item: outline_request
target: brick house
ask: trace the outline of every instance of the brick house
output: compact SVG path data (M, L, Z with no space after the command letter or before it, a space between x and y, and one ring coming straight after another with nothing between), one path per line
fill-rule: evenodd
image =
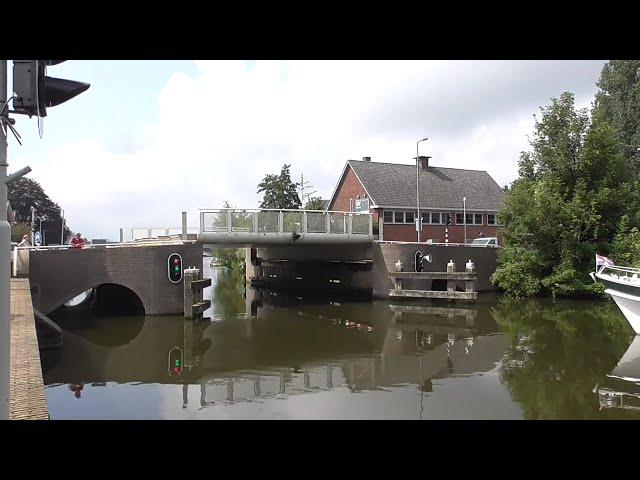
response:
M504 205L505 192L486 171L448 168L429 166L429 157L420 156L419 161L420 210L423 226L420 238L423 242L429 240L438 243L464 243L465 222L467 242L480 236L489 237L498 236L496 214ZM416 241L416 165L371 162L370 157L364 157L362 161L351 160L347 161L329 203L328 210L341 211L371 211L374 221L378 221L380 240L391 241ZM466 196L466 219L464 215L463 200Z

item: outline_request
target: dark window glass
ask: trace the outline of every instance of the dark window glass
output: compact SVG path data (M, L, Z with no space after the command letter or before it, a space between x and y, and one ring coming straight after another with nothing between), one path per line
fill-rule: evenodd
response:
M385 210L384 213L384 223L393 223L393 211Z
M394 211L394 217L395 223L404 223L404 212L399 211L401 212L396 211L395 213Z
M496 223L495 214L488 214L487 217L487 224L490 225L495 225Z
M406 212L405 213L405 223L414 223L415 217L415 215L413 211L408 211Z
M473 214L466 214L466 224L473 224Z
M456 213L456 224L463 224L463 214L461 213Z
M440 213L431 213L431 223L434 224L440 224L441 222L440 217Z
M421 212L422 221L423 225L428 224L429 222L429 213L427 212Z
M475 224L482 225L483 223L482 214L475 214Z

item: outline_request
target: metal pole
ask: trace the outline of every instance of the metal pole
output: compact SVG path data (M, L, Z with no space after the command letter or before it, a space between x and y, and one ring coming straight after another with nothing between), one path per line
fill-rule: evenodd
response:
M31 244L32 246L36 243L34 243L35 223L35 209L32 205L31 210Z
M418 150L419 152L418 146L420 142L419 140L416 144L416 189L417 211L417 218L416 222L417 236L417 242L420 243L420 232L421 228L420 215L419 187L419 155Z
M464 242L465 244L467 243L467 239L466 220L466 197L463 197L463 208L464 228Z
M7 220L7 186L5 182L7 175L7 139L4 131L0 128L0 420L8 420L10 413L9 402L10 386L10 264L11 228ZM6 102L7 86L7 60L0 60L0 108Z
M61 209L62 213L61 222L61 240L60 245L64 245L64 211L65 210Z

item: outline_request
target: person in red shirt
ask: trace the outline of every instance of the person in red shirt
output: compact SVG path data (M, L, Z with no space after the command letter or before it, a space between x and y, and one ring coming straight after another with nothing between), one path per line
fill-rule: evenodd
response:
M84 245L84 241L81 236L81 233L77 233L71 240L70 242L71 248L82 248Z

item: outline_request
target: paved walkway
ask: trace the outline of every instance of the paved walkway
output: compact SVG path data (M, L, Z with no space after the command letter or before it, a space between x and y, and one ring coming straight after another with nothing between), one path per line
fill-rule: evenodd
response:
M48 416L34 316L31 297L29 280L25 278L11 278L11 302L10 309L11 313L10 336L11 349L10 366L10 420L48 420Z

